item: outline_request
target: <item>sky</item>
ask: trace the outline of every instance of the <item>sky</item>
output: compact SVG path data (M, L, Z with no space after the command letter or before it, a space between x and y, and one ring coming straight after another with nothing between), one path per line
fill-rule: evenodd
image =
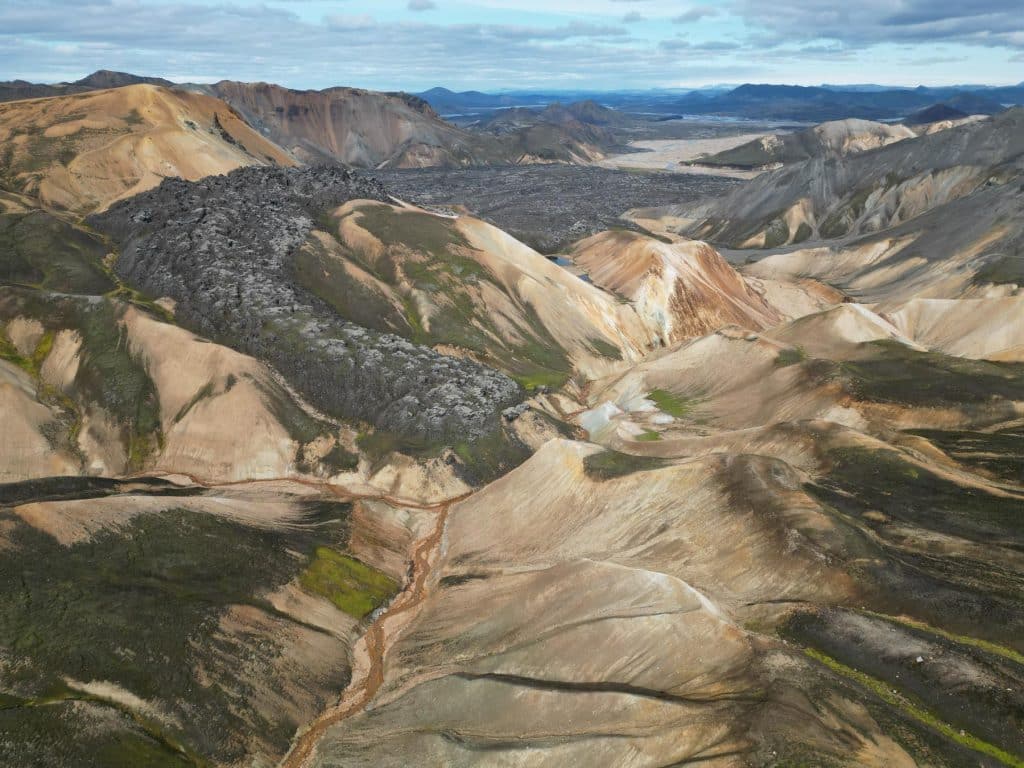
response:
M75 80L97 69L112 69L194 83L224 79L274 82L297 89L344 85L383 90L420 91L438 85L458 90L610 90L695 87L742 83L936 85L965 84L1009 84L1024 81L1024 0L717 0L380 0L376 2L269 0L155 2L151 0L1 0L0 5L0 78L48 82Z

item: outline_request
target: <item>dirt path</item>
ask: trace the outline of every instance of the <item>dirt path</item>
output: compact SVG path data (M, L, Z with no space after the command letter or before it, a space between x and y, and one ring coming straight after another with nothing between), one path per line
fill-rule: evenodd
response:
M321 739L328 728L362 710L373 698L384 681L384 662L391 643L409 623L426 596L426 585L443 536L450 507L464 496L435 506L437 510L434 529L416 543L412 551L412 576L407 586L372 624L353 649L352 679L338 703L321 714L297 739L281 763L279 768L303 768L308 765Z

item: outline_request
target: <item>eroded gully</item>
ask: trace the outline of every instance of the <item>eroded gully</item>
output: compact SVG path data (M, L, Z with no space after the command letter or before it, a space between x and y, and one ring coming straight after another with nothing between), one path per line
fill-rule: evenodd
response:
M414 505L423 510L436 510L434 526L430 533L416 542L411 553L412 575L406 587L372 623L353 648L352 678L339 701L324 712L297 736L289 752L280 764L280 768L307 768L320 741L329 728L363 710L376 694L384 681L384 663L391 645L413 618L426 595L428 579L440 548L450 507L467 495L434 505Z

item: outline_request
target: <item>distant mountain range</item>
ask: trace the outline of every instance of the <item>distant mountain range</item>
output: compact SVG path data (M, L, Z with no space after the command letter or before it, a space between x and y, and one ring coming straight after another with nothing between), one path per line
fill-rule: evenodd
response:
M902 118L911 113L938 103L944 103L965 113L978 114L994 114L1008 105L1024 102L1024 86L968 91L940 88L925 88L870 91L860 90L842 91L819 87L746 84L726 94L708 98L699 94L689 94L678 101L677 107L680 111L759 119L828 120L854 117L873 120Z
M13 131L0 141L0 178L13 171L19 190L26 184L43 185L37 193L59 203L77 183L93 186L90 206L105 204L126 192L103 162L130 163L135 181L151 182L158 170L147 163L147 148L155 136L172 137L186 149L175 153L176 175L194 178L246 164L266 162L312 164L337 162L359 168L449 167L528 164L538 162L589 163L621 143L610 129L632 117L590 102L514 112L495 124L460 127L442 119L424 98L406 93L388 93L341 87L321 90L293 90L275 84L222 81L212 84L183 84L103 70L73 83L41 85L20 81L0 85L0 128ZM41 133L52 128L51 112L68 122L60 130L75 138L59 146ZM86 172L77 157L85 151L101 165ZM195 161L212 154L218 158L214 166L190 169ZM110 135L97 132L100 125L123 136L109 148L104 145ZM28 166L46 164L46 178L28 177ZM235 122L253 133L243 139L230 133ZM32 142L14 138L29 132ZM61 160L51 169L48 161Z
M20 80L0 82L0 102L33 98L40 98L78 93L139 84L170 86L176 85L163 78L140 76L128 73L106 70L99 70L81 79L70 83L41 84Z
M647 119L693 116L812 123L851 118L891 121L945 114L951 117L997 113L1009 106L1024 104L1024 83L1006 87L968 86L899 88L867 84L816 87L767 84L746 84L731 88L719 86L689 91L665 90L602 92L515 91L490 94L478 91L457 92L438 86L418 94L385 93L349 88L297 90L259 83L176 84L164 79L102 69L75 82L40 84L19 80L0 82L0 102L64 95L142 84L181 88L221 97L268 137L306 158L321 156L360 166L504 163L533 159L575 161L614 147L617 141L603 131L622 127L627 113ZM494 134L508 136L515 127L522 135L495 145ZM560 105L584 104L587 113L572 114ZM463 128L483 129L466 133Z
M417 94L443 115L500 109L512 106L537 106L560 100L594 99L607 106L626 111L687 115L709 115L739 118L810 121L815 122L853 117L876 120L899 119L926 108L941 103L966 114L993 114L1008 106L1024 103L1024 82L1015 86L997 87L973 86L898 88L873 85L807 87L803 86L760 84L745 84L729 90L696 90L686 93L667 91L553 94L534 92L515 92L489 94L473 91L458 93L440 87Z

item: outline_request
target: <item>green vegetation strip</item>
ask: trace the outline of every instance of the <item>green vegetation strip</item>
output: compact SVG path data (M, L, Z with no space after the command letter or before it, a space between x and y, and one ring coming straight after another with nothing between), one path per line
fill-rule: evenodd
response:
M834 672L853 681L869 690L888 704L961 745L980 753L987 755L1012 768L1024 768L1024 760L938 719L935 715L896 691L887 683L846 665L814 648L804 648L804 654L827 667Z
M398 590L398 585L393 579L355 559L328 547L318 547L310 564L300 577L300 582L305 590L325 597L341 610L358 619L363 618L390 599Z
M674 418L682 418L692 411L693 403L686 398L681 397L663 389L654 389L647 395L647 399L652 400L658 409Z
M905 617L887 615L867 610L862 610L865 615L900 624L915 629L938 636L956 643L972 646L1007 659L1019 665L1024 666L1024 655L1003 646L981 639L953 633L926 623Z
M612 480L639 472L655 470L665 466L670 462L661 458L627 454L612 450L607 450L586 456L583 460L584 473L592 479L599 481Z
M36 371L31 360L21 355L17 350L13 343L6 338L5 328L0 325L0 359L5 360L21 368L31 375L35 377Z
M780 368L786 367L800 363L807 359L807 354L805 350L801 345L780 350L775 360L775 366Z

